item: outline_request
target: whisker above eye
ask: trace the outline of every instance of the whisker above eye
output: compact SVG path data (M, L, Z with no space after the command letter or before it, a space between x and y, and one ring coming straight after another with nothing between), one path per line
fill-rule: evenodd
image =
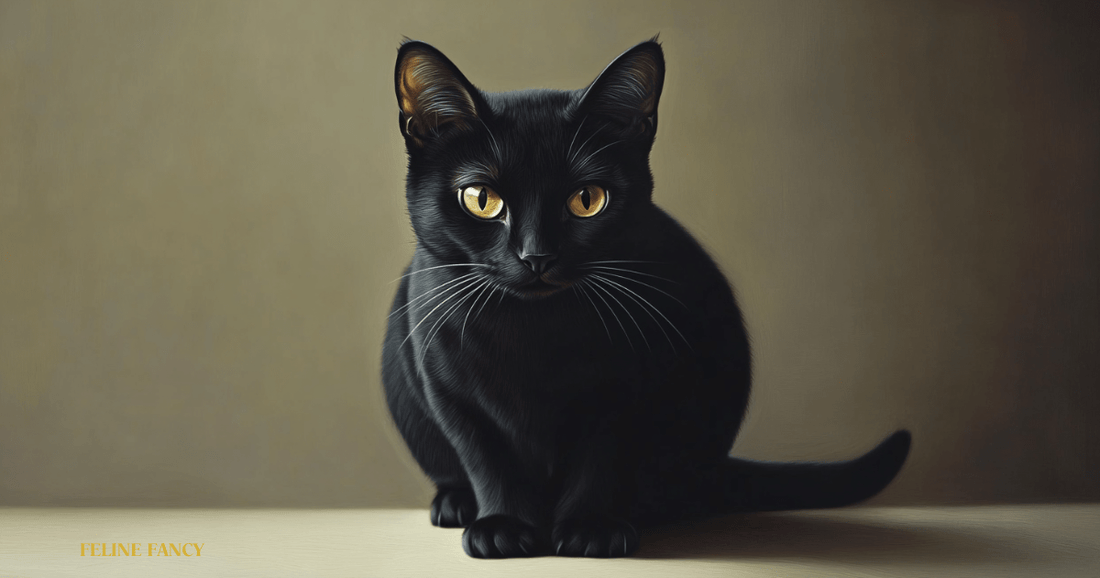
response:
M587 118L587 114L582 120L579 125L577 130L574 135L571 141L567 150L567 155L570 160L573 158L572 151L573 146L580 131L588 117Z
M495 138L495 136L489 128L487 124L481 119L477 118L489 135L492 143L491 147L496 157L497 163L503 163L504 159L503 152Z
M569 163L573 162L576 155L580 153L588 143L593 138L602 130L607 127L609 123L605 123L597 128L578 148L576 152L572 153L569 159Z
M600 152L614 145L624 142L624 140L618 140L602 147L594 152L589 154L582 160L578 163L576 163L579 168L583 168Z

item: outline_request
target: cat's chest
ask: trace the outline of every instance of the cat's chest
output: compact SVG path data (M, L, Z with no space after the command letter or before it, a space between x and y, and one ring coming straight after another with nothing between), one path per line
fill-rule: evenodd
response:
M439 329L437 337L424 353L426 370L439 378L440 386L474 392L481 396L516 403L522 402L552 404L578 393L621 389L624 383L636 383L652 372L645 358L627 344L609 341L598 318L564 300L557 302L534 304L524 302L504 303L472 319L451 323Z
M658 376L618 349L608 346L604 333L595 333L586 318L557 317L543 319L487 316L482 323L466 326L464 340L448 340L427 362L432 377L426 387L441 390L445 398L462 400L461 406L493 421L524 453L545 458L552 451L553 441L582 424L593 420L600 422L623 406L623 400L635 399L641 389Z

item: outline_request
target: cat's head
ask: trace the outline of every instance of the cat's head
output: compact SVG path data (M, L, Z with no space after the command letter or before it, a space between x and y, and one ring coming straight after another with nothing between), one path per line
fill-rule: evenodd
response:
M427 44L410 40L400 47L395 73L400 128L408 153L407 202L419 246L441 263L475 263L487 278L510 294L529 300L553 295L584 277L586 263L623 258L641 216L650 208L653 183L648 161L657 125L657 109L664 77L664 58L659 44L654 39L637 45L615 59L588 87L574 91L536 90L492 94L477 89L445 55Z

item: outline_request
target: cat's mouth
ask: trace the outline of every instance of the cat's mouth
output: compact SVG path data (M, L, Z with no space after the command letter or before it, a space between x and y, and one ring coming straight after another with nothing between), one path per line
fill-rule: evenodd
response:
M514 288L524 296L536 298L545 297L552 295L570 287L571 283L555 283L549 282L540 277L536 277L532 281Z

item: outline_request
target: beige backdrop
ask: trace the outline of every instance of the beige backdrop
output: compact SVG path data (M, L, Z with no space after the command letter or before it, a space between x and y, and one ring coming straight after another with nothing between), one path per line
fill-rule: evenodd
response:
M867 449L896 427L910 427L916 436L911 461L880 504L1099 499L1100 334L1098 77L1095 9L1051 9L1009 2L425 2L0 2L0 505L426 506L430 488L393 431L379 393L380 344L389 300L413 244L403 205L404 150L397 128L391 69L401 35L433 42L485 90L585 86L617 53L660 31L669 64L654 155L657 201L682 220L714 254L738 288L755 346L757 377L751 411L734 453L759 458L839 458Z

